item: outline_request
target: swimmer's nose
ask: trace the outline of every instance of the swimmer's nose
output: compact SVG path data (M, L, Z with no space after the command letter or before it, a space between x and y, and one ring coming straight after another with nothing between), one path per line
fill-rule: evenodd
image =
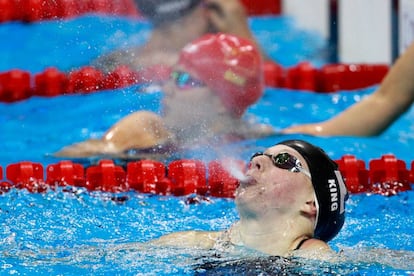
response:
M248 169L247 175L248 174L255 171L263 171L264 167L264 160L263 156L259 156L252 158L249 164Z

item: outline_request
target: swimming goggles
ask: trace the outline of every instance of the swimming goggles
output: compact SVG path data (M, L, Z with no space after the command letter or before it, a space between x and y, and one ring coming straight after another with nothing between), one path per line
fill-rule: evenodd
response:
M310 178L311 178L311 176L310 172L303 168L301 162L294 156L286 152L282 152L275 155L270 154L266 154L262 152L256 152L250 159L250 161L255 158L255 157L264 155L270 158L274 166L283 169L293 172L301 172L303 173Z
M192 77L189 73L181 71L173 71L170 78L172 79L177 87L181 89L189 89L195 87L203 87L206 85L201 81Z

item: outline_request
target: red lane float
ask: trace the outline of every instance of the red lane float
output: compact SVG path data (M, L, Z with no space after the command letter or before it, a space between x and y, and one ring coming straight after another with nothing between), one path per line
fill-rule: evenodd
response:
M365 164L362 160L357 160L353 155L346 155L337 161L340 170L344 177L348 189L350 193L373 193L387 196L394 195L400 192L411 190L411 186L410 183L414 183L414 167L412 163L410 172L406 167L404 160L398 160L393 154L385 154L379 159L374 159L369 162L369 170L366 169Z
M55 96L66 93L68 90L68 79L66 75L62 72L61 72L56 68L50 67L43 72L35 75L35 80L34 95L50 97Z
M33 22L45 20L69 18L88 13L99 13L112 15L129 16L138 16L139 12L133 0L48 0L0 0L0 22L16 21ZM263 0L259 1L247 0L242 0L248 15L277 15L281 14L281 0Z
M6 181L2 181L3 177L3 169L0 165L0 195L4 193L5 193L9 192L12 187L12 185L11 183Z
M263 71L264 69L264 80L266 85L272 87L283 87L284 83L285 73L284 68L280 65L276 63L271 61L268 61L264 63Z
M108 73L105 77L102 82L102 88L105 89L115 89L123 87L126 87L137 83L140 78L138 72L131 70L128 66L122 65L118 67L113 71Z
M139 14L133 0L81 0L83 1L74 0L0 0L0 22L17 21L21 21L30 23L43 20L60 19L75 17L88 13L100 13L112 15L127 16L138 16Z
M44 192L48 189L44 181L44 177L43 166L39 163L25 161L18 163L9 165L6 169L6 173L7 179L11 181L14 185L14 187L22 189L24 188L31 192Z
M26 1L16 2L16 7L22 10L16 10L16 17L21 19L23 21L28 22L32 22L44 19L48 19L57 18L58 14L57 13L57 7L56 2L51 1L37 0L24 0Z
M86 66L79 69L73 70L67 74L54 67L47 67L44 71L34 75L33 80L29 72L22 70L14 69L6 72L0 73L0 102L7 102L9 103L23 100L33 96L38 96L51 97L61 95L79 93L91 93L106 89L115 89L128 86L139 83L145 83L139 73L132 70L125 66L120 66L113 71L105 74L91 66Z
M46 169L47 178L46 179L46 183L52 186L56 185L57 186L65 186L67 185L81 187L85 187L85 182L84 167L80 164L73 163L72 161L60 161L59 163L55 164L48 165Z
M318 72L316 68L315 68L308 62L302 62L294 66L287 69L286 68L286 72L283 87L290 89L297 89L313 91L317 91L317 81L316 76Z
M5 0L0 0L0 23L2 22L6 22L10 21L15 20L17 19L16 12L16 5L15 1Z
M206 168L203 162L198 160L175 160L170 163L168 167L168 178L172 180L171 191L172 194L178 196L191 194L196 193L204 196L207 192Z
M350 193L361 193L369 191L369 176L368 171L365 166L365 162L362 160L358 160L355 156L351 155L344 155L342 158L336 161L342 174L346 181L346 185Z
M266 85L273 87L277 87L291 89L297 89L325 93L330 93L343 90L353 90L368 87L374 85L379 84L388 72L389 68L388 64L327 64L320 68L316 68L309 62L301 62L294 66L285 69L270 61L267 61L264 67L264 73Z
M171 185L171 181L166 176L166 170L165 166L162 162L150 160L141 160L127 163L127 182L130 188L142 193L160 194L164 195L168 194Z
M0 73L0 101L7 102L13 102L23 100L28 98L32 95L31 80L30 73L22 70L14 69L7 72Z
M322 67L318 72L319 76L318 91L325 92L333 92L341 90L351 90L366 87L380 83L381 81L388 72L389 66L385 64L329 64Z
M69 79L68 84L67 93L75 93L80 92L89 93L100 90L102 89L102 85L104 78L104 76L102 72L91 66L87 66L70 72L68 78Z
M109 89L116 89L136 84L155 83L161 83L168 79L170 74L170 68L163 66L155 66L139 71L135 71L122 64L113 71L106 74L91 66L87 66L73 70L66 74L53 67L46 68L43 72L34 75L33 80L29 72L16 69L0 73L0 102L11 102L23 100L35 95L50 97L60 95L78 93L89 93ZM380 83L388 70L388 65L372 64L337 64L327 65L319 69L314 68L309 62L303 62L293 67L285 69L281 66L273 62L265 62L263 69L264 78L267 86L291 89L297 89L325 93L335 92L341 90L351 90L366 87Z
M244 5L249 16L250 15L277 15L281 14L282 10L282 1L278 0L262 0L258 1L254 0L241 0L241 1Z
M413 160L411 164L410 177L410 183L414 183L414 162Z
M373 192L386 195L391 195L396 194L400 192L406 191L411 189L410 183L410 171L406 170L406 165L404 161L396 159L394 155L388 154L383 156L379 159L371 160L369 166L370 166L369 175L371 183L371 188Z
M132 161L126 164L125 168L117 165L111 160L101 160L95 165L85 168L80 164L76 164L71 161L61 161L56 164L48 165L46 169L46 180L44 180L43 166L39 163L24 161L8 165L6 169L6 176L4 180L3 170L0 166L0 194L7 192L12 188L25 189L31 192L45 192L49 188L53 190L58 186L66 186L83 187L90 191L101 191L114 193L134 190L138 192L165 195L185 196L191 194L207 195L217 197L234 198L234 193L240 181L229 171L237 170L240 174L244 172L246 165L242 160L218 160L210 161L207 165L199 160L183 159L185 160L176 160L166 165L158 161L148 160ZM387 154L369 162L369 169L366 168L364 161L358 159L352 155L345 155L337 161L340 170L344 177L348 189L351 194L366 193L372 193L387 196L391 196L411 189L411 185L414 181L414 160L411 164L411 170L407 169L404 161L398 159L393 155Z
M107 192L124 192L129 190L126 184L126 174L121 166L116 166L112 160L100 160L98 165L89 167L86 170L86 178L85 187L89 190L101 190Z

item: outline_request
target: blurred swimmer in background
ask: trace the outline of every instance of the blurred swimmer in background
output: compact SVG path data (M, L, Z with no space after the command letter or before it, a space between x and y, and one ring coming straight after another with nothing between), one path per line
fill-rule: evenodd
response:
M157 68L160 72L164 72L163 67L170 67L177 63L180 51L186 44L205 34L218 32L232 34L249 40L253 43L258 45L249 27L247 14L244 5L237 0L135 0L138 9L144 17L152 23L153 27L148 41L143 45L119 50L100 57L92 63L98 69L108 72L112 71L120 65L125 65L136 71L153 67L155 67L150 71L157 75ZM162 79L162 77L154 76L154 79Z
M197 145L211 145L215 141L221 144L242 139L256 138L270 135L275 132L271 126L250 122L242 118L247 108L253 104L263 95L264 85L262 70L262 57L255 44L249 40L228 34L219 33L205 35L184 47L179 56L178 62L173 66L170 78L164 85L163 112L162 116L148 111L137 111L123 118L115 124L105 133L101 139L92 139L68 146L57 152L55 156L76 158L103 155L119 156L132 151L152 153L163 152L169 153L176 152L177 148L187 148Z

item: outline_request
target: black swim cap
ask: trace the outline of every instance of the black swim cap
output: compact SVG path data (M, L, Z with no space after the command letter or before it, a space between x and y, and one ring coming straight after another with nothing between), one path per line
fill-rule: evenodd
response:
M289 140L278 143L291 147L300 153L306 161L310 171L313 185L315 191L318 210L314 235L317 238L327 242L337 235L344 223L345 215L345 202L348 196L347 190L337 164L320 148L301 140Z
M175 20L185 15L191 11L203 0L135 0L138 10L156 26L170 21Z

